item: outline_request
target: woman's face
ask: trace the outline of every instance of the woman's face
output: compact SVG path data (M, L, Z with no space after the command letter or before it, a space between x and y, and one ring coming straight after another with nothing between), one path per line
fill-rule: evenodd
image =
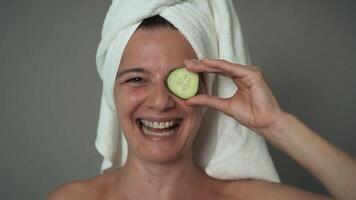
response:
M124 132L129 145L129 157L133 153L141 159L152 162L168 162L176 160L191 150L193 140L197 132L201 122L202 116L201 107L191 107L186 104L184 100L180 99L171 93L166 86L165 81L169 72L173 69L184 65L184 59L190 59L197 58L195 53L187 40L178 31L160 28L152 30L137 30L130 39L124 51L120 65L114 91L115 101L119 121Z

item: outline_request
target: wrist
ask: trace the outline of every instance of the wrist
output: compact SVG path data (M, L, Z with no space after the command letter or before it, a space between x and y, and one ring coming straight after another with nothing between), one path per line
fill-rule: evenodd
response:
M267 140L271 140L275 139L280 138L280 136L286 132L286 127L290 126L291 123L294 119L295 121L295 116L289 113L282 111L276 115L275 120L276 118L275 122L268 127L261 129L258 130L259 133L264 136Z

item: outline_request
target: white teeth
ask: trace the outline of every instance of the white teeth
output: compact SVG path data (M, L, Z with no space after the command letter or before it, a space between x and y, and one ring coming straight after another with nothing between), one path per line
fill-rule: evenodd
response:
M167 121L166 122L148 121L149 120L140 119L140 121L142 124L142 126L141 126L144 133L145 134L147 135L151 135L161 137L165 137L174 135L174 134L177 130L177 128L170 130L169 130L162 132L163 128L164 129L170 128L180 123L180 121L179 119ZM147 128L160 129L160 131L158 132L151 130L150 130Z
M157 128L161 129L165 128L165 122L160 122L159 125L159 127Z
M143 132L147 135L159 136L160 137L172 136L176 130L176 129L171 130L166 132L157 132L151 131L146 128L143 126L142 128Z
M153 124L153 128L158 128L159 127L158 122L154 122Z
M163 122L156 122L156 121L154 122L146 120L140 119L140 121L143 125L151 128L160 129L164 129L169 128L177 124L179 124L179 120L177 119L178 120L174 120Z

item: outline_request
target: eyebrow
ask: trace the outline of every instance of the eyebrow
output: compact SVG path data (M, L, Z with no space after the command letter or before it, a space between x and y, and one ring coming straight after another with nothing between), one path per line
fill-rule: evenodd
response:
M117 78L119 78L125 74L133 72L140 73L148 73L150 72L142 68L130 68L125 70L124 70L119 73Z

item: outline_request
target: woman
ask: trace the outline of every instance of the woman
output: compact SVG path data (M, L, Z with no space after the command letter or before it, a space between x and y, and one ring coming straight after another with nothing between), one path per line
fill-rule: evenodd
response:
M335 199L356 199L356 193L353 188L356 184L356 164L354 159L333 146L320 137L295 117L281 109L264 78L260 68L253 66L245 66L221 60L205 59L199 61L193 49L183 35L168 22L161 18L154 23L147 23L143 22L130 39L124 51L114 89L115 102L119 121L125 133L129 146L127 161L123 167L87 180L68 183L58 188L49 195L48 200L67 199L211 199ZM201 110L203 106L218 110L232 117L244 125L255 131L276 147L294 159L319 180L328 190L333 197L323 196L285 185L259 180L222 181L210 177L193 162L192 144L200 125L202 118ZM216 73L230 78L235 82L239 89L231 98L223 99L207 95L205 83L202 79L198 95L187 100L183 100L170 93L165 84L166 77L171 70L184 64L188 70L199 73ZM155 122L166 128L160 129L151 125Z

